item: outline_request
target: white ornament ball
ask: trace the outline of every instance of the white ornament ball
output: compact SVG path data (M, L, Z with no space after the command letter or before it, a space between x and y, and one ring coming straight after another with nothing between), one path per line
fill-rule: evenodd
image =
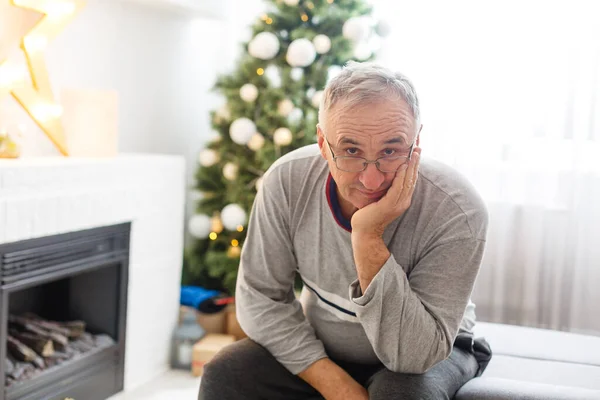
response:
M248 51L251 56L264 60L269 60L275 57L278 52L280 48L280 44L278 39L274 33L268 32L261 32L254 37L248 44Z
M316 57L316 51L314 46L312 42L305 38L303 38L294 40L289 46L286 56L286 62L293 67L305 67L311 65L314 61Z
M331 41L329 37L323 34L318 34L313 40L313 42L316 52L320 54L324 54L328 52L331 48Z
M231 116L229 108L227 104L223 104L223 105L217 109L216 114L217 121L219 122L223 120L229 120Z
M222 209L221 214L221 219L224 227L231 231L235 231L239 225L245 226L246 220L246 213L240 205L236 204L229 204Z
M257 179L255 185L256 190L259 191L262 187L263 182L263 178L261 177Z
M253 121L247 118L243 117L235 120L231 125L229 130L230 136L233 141L238 144L243 145L247 144L256 131L256 126Z
M271 85L272 87L277 88L281 87L282 80L281 75L281 73L278 67L274 65L269 65L265 70L264 74L267 79Z
M368 26L365 19L358 17L352 17L344 23L342 32L344 37L354 42L358 42L364 39L368 36Z
M211 225L211 220L209 216L202 214L196 214L189 219L188 224L188 230L191 235L196 238L201 239L205 239L209 236Z
M327 79L328 82L332 79L334 78L342 72L342 67L338 65L333 65L328 68Z
M288 128L282 127L277 129L274 133L274 143L279 146L284 146L289 145L292 141L293 138L292 133Z
M278 104L278 111L282 116L287 117L294 108L294 104L291 100L286 98L286 99L281 100Z
M246 83L248 84L245 84L241 87L239 92L242 99L243 100L247 102L252 102L257 99L258 94L258 90L256 86L250 83Z
M314 108L319 108L323 95L324 92L322 91L318 91L312 96L311 101L311 102Z
M204 197L204 193L198 190L191 190L189 193L189 197L192 202L197 202L203 199Z
M206 149L202 151L201 151L199 155L198 160L201 165L205 167L210 167L214 165L219 161L219 157L218 153L214 150L210 149Z
M363 42L361 42L356 45L354 49L353 54L355 58L361 61L368 59L372 54L372 51L370 47L367 43Z
M287 118L288 122L293 125L298 124L296 123L300 122L303 117L303 113L301 109L299 108L294 108L289 114Z
M265 142L265 140L263 136L259 133L255 133L247 144L250 149L254 151L257 151L262 148Z
M297 68L292 68L290 75L293 81L298 81L303 78L304 72L302 68L295 67Z
M237 165L230 162L229 162L224 165L224 166L222 171L223 175L226 179L231 181L236 179L238 175L238 171L239 169Z
M284 2L285 4L290 6L294 6L298 5L299 1L300 0L284 0Z
M375 28L376 33L380 36L383 37L387 37L391 32L391 26L387 21L383 20L379 20Z

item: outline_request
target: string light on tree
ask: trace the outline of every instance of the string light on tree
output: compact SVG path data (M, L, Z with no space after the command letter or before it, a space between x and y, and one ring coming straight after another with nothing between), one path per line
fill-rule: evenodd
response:
M289 6L297 6L299 2L299 0L284 0L284 3Z
M256 132L256 126L254 122L247 118L243 117L237 119L231 124L229 132L232 140L237 144L242 145L246 145L248 142Z
M292 143L293 137L292 133L289 129L285 127L281 127L276 130L273 135L274 143L279 146L286 146Z
M248 83L243 85L240 89L240 96L243 100L247 102L251 102L255 101L258 95L258 88L254 85L250 83Z

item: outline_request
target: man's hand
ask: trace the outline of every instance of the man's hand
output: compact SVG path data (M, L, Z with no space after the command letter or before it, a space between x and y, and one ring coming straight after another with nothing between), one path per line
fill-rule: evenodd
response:
M409 207L411 203L418 176L421 149L417 146L414 150L410 161L398 170L391 186L386 193L380 200L365 207L355 212L351 219L352 232L362 236L381 236L388 224L403 214Z
M377 274L390 256L389 252L382 238L385 229L389 223L404 214L409 207L411 203L418 176L421 148L416 148L410 161L397 172L391 186L385 196L378 201L367 206L355 212L351 219L352 229L351 239L358 278L363 295L372 280Z
M328 358L324 358L317 361L302 372L297 375L315 388L327 400L368 400L368 393L366 389L352 378L348 373Z

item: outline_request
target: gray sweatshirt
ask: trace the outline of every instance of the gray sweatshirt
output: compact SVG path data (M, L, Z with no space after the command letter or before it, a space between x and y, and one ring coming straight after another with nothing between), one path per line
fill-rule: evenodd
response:
M426 158L421 159L418 183L409 209L386 227L383 237L391 255L363 294L359 286L351 243L351 225L341 214L335 183L316 145L309 145L283 156L267 171L251 212L247 236L242 252L236 292L237 316L242 327L249 337L269 350L279 362L294 374L300 373L316 361L324 357L365 364L383 363L391 371L407 373L423 373L450 355L458 330L471 332L475 322L474 306L469 300L484 251L488 219L485 205L472 186L450 167ZM296 299L292 283L297 272L305 283L300 300Z

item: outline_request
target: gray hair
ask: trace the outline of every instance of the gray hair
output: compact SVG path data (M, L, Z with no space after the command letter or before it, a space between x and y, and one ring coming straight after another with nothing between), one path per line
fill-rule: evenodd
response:
M420 113L418 97L413 85L406 76L371 62L362 63L349 61L341 72L327 83L319 108L319 123L323 125L324 114L343 100L345 109L349 109L358 105L387 98L392 99L397 96L403 99L408 105L415 120L415 129L419 129L420 123Z

